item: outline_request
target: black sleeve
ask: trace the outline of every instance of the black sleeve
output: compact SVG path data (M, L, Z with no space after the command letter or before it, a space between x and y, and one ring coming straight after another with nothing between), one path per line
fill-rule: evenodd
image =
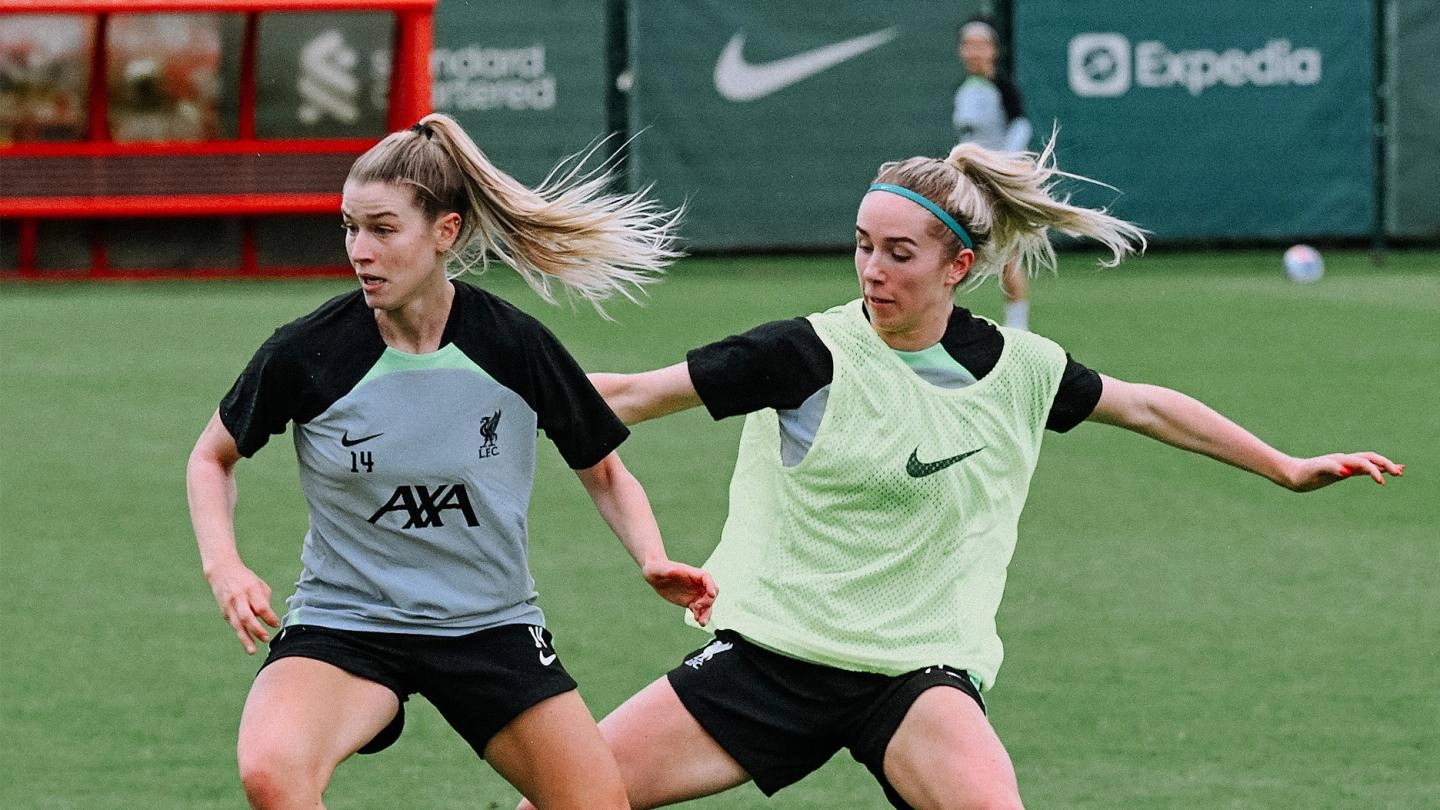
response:
M235 440L240 454L248 458L264 446L271 436L283 433L299 407L305 380L293 358L288 355L282 330L277 330L257 351L220 403L219 410L221 421Z
M1009 77L997 75L993 80L1000 95L1002 106L1005 112L1007 123L1025 116L1021 94L1018 87Z
M244 456L249 457L267 443L270 437L284 432L288 422L304 423L314 418L351 390L381 355L386 347L374 325L373 315L358 290L337 295L312 312L278 328L260 348L220 404L220 417Z
M833 358L807 318L795 318L760 325L746 332L694 349L687 353L688 368L697 392L712 417L717 420L769 408L794 409L833 380Z
M1057 432L1066 432L1087 419L1092 413L1098 403L1103 387L1099 373L1077 362L1067 353L1067 363L1047 421L1047 429Z
M460 317L452 316L453 332L446 332L459 348L498 382L521 396L537 415L537 425L553 443L569 467L577 470L592 467L615 449L630 435L628 430L589 381L583 369L554 334L538 320L496 295L464 282L455 282L456 298L453 306L460 308Z
M536 322L535 332L527 343L530 392L527 397L537 412L538 425L555 445L569 467L576 470L592 467L621 445L631 433L591 383L580 365L548 329Z

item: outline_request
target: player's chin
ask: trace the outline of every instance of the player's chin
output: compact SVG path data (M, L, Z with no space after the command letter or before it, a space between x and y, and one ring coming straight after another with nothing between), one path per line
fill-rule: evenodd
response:
M864 298L866 308L873 316L880 317L884 317L893 314L896 310L896 303L894 299L885 298L866 295Z
M373 309L388 309L393 306L391 285L387 282L361 282L361 292L367 306Z
M900 330L907 321L906 315L893 300L867 298L866 304L870 322L874 328L883 332L887 332Z

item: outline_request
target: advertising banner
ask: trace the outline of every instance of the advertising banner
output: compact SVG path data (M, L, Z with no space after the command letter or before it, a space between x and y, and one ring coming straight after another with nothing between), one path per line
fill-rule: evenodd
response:
M538 183L558 161L606 135L606 98L609 82L606 60L607 3L572 0L520 3L492 0L442 0L436 11L431 67L433 108L456 118L498 166L526 183Z
M1406 238L1440 239L1440 96L1435 92L1440 83L1440 7L1433 0L1393 0L1389 6L1390 23L1387 83L1392 89L1389 104L1386 172L1387 186L1387 233L1391 236Z
M898 1L887 3L788 2L635 0L631 6L634 85L631 97L632 183L651 183L666 204L687 204L689 214L683 231L692 249L842 247L853 240L855 206L881 162L919 155L944 155L952 144L951 109L963 72L956 55L956 29L980 4Z
M1112 205L1115 212L1154 231L1157 241L1206 238L1275 239L1367 236L1376 225L1373 78L1373 4L1331 0L1303 3L1193 2L1174 0L1119 4L1097 0L1028 0L1016 3L1014 25L1017 74L1038 133L1058 123L1061 167L1114 184L1120 193L1087 191L1076 199Z
M394 15L374 12L334 13L274 13L261 15L258 40L256 130L260 138L378 137L386 134L391 44L394 39Z

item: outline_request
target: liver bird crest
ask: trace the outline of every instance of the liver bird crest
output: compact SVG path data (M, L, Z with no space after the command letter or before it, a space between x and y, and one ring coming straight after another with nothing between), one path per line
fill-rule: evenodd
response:
M490 448L495 446L498 424L501 417L501 411L497 410L493 415L481 418L480 432L484 440L482 447Z

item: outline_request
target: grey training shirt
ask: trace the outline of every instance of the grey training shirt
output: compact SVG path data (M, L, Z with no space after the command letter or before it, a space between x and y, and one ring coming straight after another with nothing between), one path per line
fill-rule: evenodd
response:
M291 423L309 521L302 552L302 572L284 622L350 630L459 635L506 624L544 624L527 558L527 515L535 469L537 430L543 430L572 469L592 467L617 447L629 434L557 339L536 320L486 291L455 281L456 295L439 350L415 356L386 347L360 291L339 295L308 315L278 329L255 355L220 405L221 419L247 458Z

